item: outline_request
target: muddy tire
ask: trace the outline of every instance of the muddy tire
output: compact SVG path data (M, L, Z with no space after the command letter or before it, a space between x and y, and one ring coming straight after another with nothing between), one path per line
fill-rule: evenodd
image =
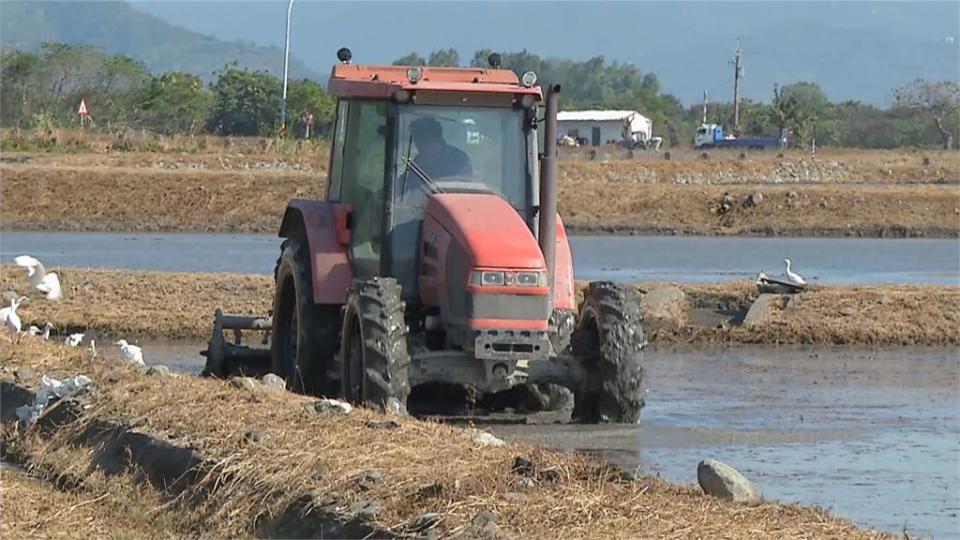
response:
M620 423L636 423L644 403L641 396L643 348L646 343L643 335L639 293L633 288L606 282L595 282L590 284L585 294L577 326L572 339L573 354L580 363L585 375L583 384L575 393L574 415L580 422L589 423L611 422Z
M371 279L356 279L351 284L343 317L341 349L343 361L341 380L341 391L344 399L369 407L396 413L405 413L407 400L410 390L408 375L410 360L407 345L407 328L404 318L404 305L401 294L401 287L394 278L375 277Z
M314 305L312 283L307 243L297 238L290 238L283 242L275 270L276 287L274 300L271 351L271 370L286 381L287 389L297 392L335 396L339 389L339 368L336 364L336 354L339 348L340 306Z

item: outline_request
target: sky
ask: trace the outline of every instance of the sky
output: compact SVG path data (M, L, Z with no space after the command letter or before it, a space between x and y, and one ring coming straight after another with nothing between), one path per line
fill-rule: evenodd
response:
M688 103L698 101L704 89L729 101L733 69L728 65L739 37L743 45L745 73L743 88L745 98L768 99L773 84L809 80L820 83L832 98L845 99L863 95L868 102L889 102L892 87L920 76L960 79L960 2L414 2L325 2L297 0L293 7L291 53L319 73L327 73L339 46L350 47L357 62L385 63L412 51L425 55L433 49L455 47L466 60L478 49L511 50L527 49L542 56L585 59L602 54L608 61L631 62L644 72L656 72L664 87ZM133 0L132 5L181 26L224 39L282 46L287 1L177 1ZM865 70L864 85L857 85L857 69Z

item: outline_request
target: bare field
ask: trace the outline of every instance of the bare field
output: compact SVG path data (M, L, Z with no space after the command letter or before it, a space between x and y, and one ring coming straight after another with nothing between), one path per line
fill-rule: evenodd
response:
M930 286L816 287L798 296L797 304L785 309L775 308L764 325L742 326L698 321L698 313L744 311L758 295L752 283L738 282L718 285L681 285L687 300L672 308L671 316L659 321L649 317L646 327L652 343L734 343L892 346L897 345L960 345L960 288ZM36 296L18 311L25 323L41 326L49 319L61 332L90 330L118 337L141 336L205 339L211 334L214 309L221 307L228 313L263 315L273 306L273 279L268 276L233 274L202 274L71 269L58 269L66 298L55 304ZM28 290L24 271L10 265L0 267L0 275L5 289ZM640 284L641 290L652 290L665 284Z
M677 162L636 160L606 163L566 162L561 166L560 211L574 232L728 235L733 234L831 236L951 237L960 234L960 186L909 183L849 184L838 181L795 183L729 183L723 178L747 178L711 169L717 167L767 167L776 161L738 162ZM19 230L198 231L249 232L275 232L289 198L323 198L326 167L315 161L266 160L263 156L213 156L121 153L117 154L54 154L37 156L25 164L0 164L2 179L3 228ZM677 183L680 174L715 180ZM720 208L728 192L732 202L726 210ZM758 203L746 201L751 194Z
M59 378L84 372L96 383L96 392L85 398L82 417L42 436L4 425L4 445L16 444L20 458L49 477L77 478L97 509L115 488L153 490L134 469L123 469L108 483L103 475L93 474L92 453L83 444L83 431L95 421L108 421L189 449L201 458L203 470L183 494L162 507L190 527L191 535L246 536L272 529L280 536L297 534L297 524L309 523L311 510L334 511L347 518L358 515L393 534L408 532L416 517L435 513L434 533L442 537L475 538L772 538L878 538L886 536L859 528L822 510L765 501L740 505L703 495L698 488L672 485L655 478L630 478L613 467L589 457L564 454L529 445L481 446L463 429L405 417L393 419L363 408L348 415L311 413L311 398L262 388L244 389L210 379L148 375L117 363L85 358L83 352L30 338L16 347L5 345L0 354L6 373L33 373L19 378L19 384L35 387L41 373ZM29 520L8 522L5 508L5 528L22 537ZM526 476L514 471L517 457L529 459L535 469ZM96 524L79 520L74 531L84 537L97 532ZM390 419L397 424L391 429L372 428ZM52 508L40 513L45 517L56 511Z

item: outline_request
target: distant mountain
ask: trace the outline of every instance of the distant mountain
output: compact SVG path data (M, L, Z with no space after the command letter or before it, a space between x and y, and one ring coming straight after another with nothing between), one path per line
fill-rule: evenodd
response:
M29 50L48 40L74 44L92 44L111 54L123 54L143 62L151 71L158 72L176 69L193 73L209 80L215 70L234 62L243 67L267 70L276 74L282 73L283 51L276 47L260 46L248 41L225 41L174 25L156 16L139 11L124 2L67 1L55 2L33 1L0 1L0 39L4 48L15 47ZM318 74L307 67L299 60L291 57L290 68L291 77L298 78L306 77L317 78Z
M389 62L414 50L424 56L432 50L454 47L465 60L482 47L502 51L528 50L544 57L583 60L602 54L608 61L632 62L644 72L655 72L665 89L688 103L698 102L705 88L719 101L732 100L733 68L729 65L738 37L742 38L745 68L744 97L769 101L773 85L805 80L818 82L833 100L855 99L880 105L892 102L891 90L918 77L960 80L960 1L724 1L566 2L419 2L415 1L351 2L297 1L293 11L291 49L314 69L326 74L339 47L350 46L356 62ZM231 2L131 0L133 6L186 27L227 39L243 39L265 44L282 44L286 2L280 0Z

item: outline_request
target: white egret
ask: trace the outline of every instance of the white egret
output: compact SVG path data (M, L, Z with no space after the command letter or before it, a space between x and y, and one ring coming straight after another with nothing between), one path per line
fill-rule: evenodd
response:
M788 258L784 259L785 265L785 274L788 281L793 284L798 285L806 285L806 282L803 277L796 273L791 270L791 260Z
M43 330L43 339L45 340L49 340L51 330L56 328L53 324L48 321L48 322L45 323Z
M46 272L44 265L37 259L28 255L21 255L14 259L15 263L20 266L27 269L29 279L31 286L45 293L47 299L57 301L61 300L63 296L61 287L58 275L53 272Z
M91 352L91 360L95 359L97 355L97 352L94 339L90 339L88 350Z
M78 346L82 341L85 335L84 333L75 333L70 335L66 338L64 342L67 346L74 347Z
M19 333L22 328L22 323L20 318L16 311L22 303L29 300L25 297L22 296L15 300L11 299L10 306L0 309L0 318L11 333L11 342L14 342L15 336L17 343L19 340Z
M122 358L127 361L140 366L145 365L141 348L137 346L129 344L126 340L122 339L114 343L120 346L120 350Z
M36 336L41 334L41 332L40 328L34 325L30 325L27 332L30 336Z

